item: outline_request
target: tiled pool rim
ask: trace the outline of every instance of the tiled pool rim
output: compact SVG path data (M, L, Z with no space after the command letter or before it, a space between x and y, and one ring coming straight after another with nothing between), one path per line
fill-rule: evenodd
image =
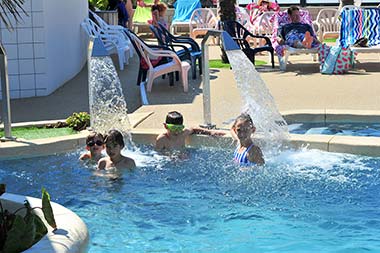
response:
M56 252L63 253L82 253L87 252L88 248L89 238L88 230L84 222L73 212L59 204L51 202L57 226L57 230L53 231L51 227L47 225L48 233L38 242L31 247L23 252L26 253L52 253ZM26 199L32 207L42 207L41 199L25 196L8 193L4 193L0 198L4 208L12 212L23 206ZM38 209L34 209L34 212L41 217L43 217L42 211ZM44 221L44 217L40 219Z
M18 140L14 141L0 142L0 159L16 159L22 157L32 157L67 152L74 150L85 145L85 139L88 134L87 130L80 133L66 136L32 140ZM380 137L374 137L343 136L325 135L306 135L290 134L290 142L293 148L306 146L311 149L318 149L331 152L346 153L371 156L380 156ZM313 123L314 122L364 122L373 123L380 122L380 111L332 110L297 110L281 112L288 123L307 122ZM230 134L228 131L225 137L213 137L196 135L191 137L188 144L192 146L217 146L224 147L231 144ZM133 128L131 132L134 142L138 144L150 144L154 143L156 136L162 132L162 129L145 129ZM22 125L32 125L39 124L42 122L29 122Z

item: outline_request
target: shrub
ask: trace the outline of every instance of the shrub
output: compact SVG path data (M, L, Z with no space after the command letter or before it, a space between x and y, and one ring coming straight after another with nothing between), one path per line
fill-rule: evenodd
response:
M88 127L90 126L90 115L86 112L80 112L78 113L74 113L69 117L66 120L67 125L73 129L74 130L79 131L84 130Z
M93 6L101 10L106 10L106 9L108 5L108 0L89 0L89 3Z

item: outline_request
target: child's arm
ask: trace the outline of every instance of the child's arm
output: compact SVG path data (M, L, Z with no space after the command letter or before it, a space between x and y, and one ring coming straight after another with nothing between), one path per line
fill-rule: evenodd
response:
M91 159L91 154L89 152L85 152L87 153L83 153L80 157L79 160L82 160Z
M234 141L239 141L238 137L235 131L233 125L230 130L231 135Z
M155 149L157 151L161 151L165 149L166 147L166 140L165 135L161 134L156 138Z
M213 130L200 127L193 127L189 129L191 135L192 134L199 134L215 136L224 136L225 134L225 132L220 130Z
M102 158L98 161L97 170L104 170L106 169L106 165L107 163L106 158Z
M248 160L257 164L258 165L264 165L265 163L261 149L257 146L255 144L249 151L247 155Z

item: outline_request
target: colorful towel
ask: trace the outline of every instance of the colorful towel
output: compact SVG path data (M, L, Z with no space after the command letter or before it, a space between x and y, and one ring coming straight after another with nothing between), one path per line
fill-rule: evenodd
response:
M364 37L368 39L368 46L374 46L380 44L380 8L368 8L364 9L352 9L344 10L341 15L341 26L340 43L343 48L346 48L352 45L360 38Z
M189 21L194 10L198 8L201 8L201 4L199 0L177 0L174 4L175 11L174 14L172 22L187 22Z

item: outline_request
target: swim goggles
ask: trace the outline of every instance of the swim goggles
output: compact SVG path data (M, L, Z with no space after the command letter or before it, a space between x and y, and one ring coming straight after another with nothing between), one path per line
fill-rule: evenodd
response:
M90 141L86 144L90 147L91 147L95 145L96 144L98 146L102 146L104 143L102 141L98 140L96 141Z
M175 132L182 132L184 130L185 126L183 125L170 124L166 124L166 128L170 131Z

